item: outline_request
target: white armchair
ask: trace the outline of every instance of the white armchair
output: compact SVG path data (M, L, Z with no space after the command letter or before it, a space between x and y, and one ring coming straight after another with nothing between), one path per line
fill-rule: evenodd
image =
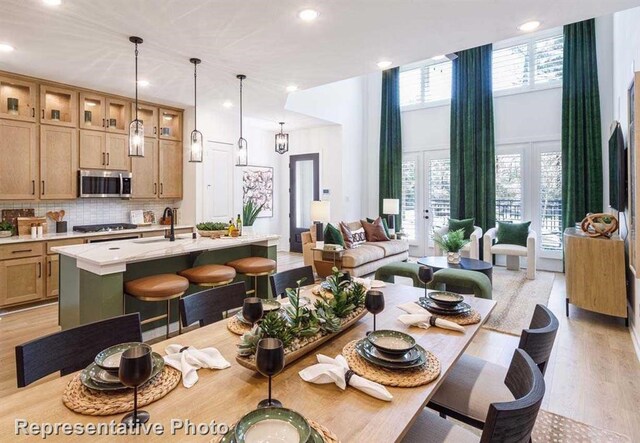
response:
M518 245L504 244L493 245L497 234L497 228L491 228L485 234L483 240L483 260L492 264L493 255L506 255L507 270L520 270L520 257L527 257L527 279L534 280L536 276L536 232L529 228L526 247Z
M461 255L466 256L473 259L479 259L479 241L482 236L483 230L479 227L474 225L474 230L470 237L470 241L461 251ZM436 231L439 235L443 235L449 232L449 226L444 226ZM434 255L439 256L443 255L443 252L436 243L434 246Z

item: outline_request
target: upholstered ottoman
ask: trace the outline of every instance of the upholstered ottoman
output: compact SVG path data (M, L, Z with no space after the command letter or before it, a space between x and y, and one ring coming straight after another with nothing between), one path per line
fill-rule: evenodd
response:
M396 262L394 263L388 264L381 267L375 272L375 279L390 283L394 282L394 276L399 276L412 279L414 287L419 287L424 288L424 284L419 280L418 271L421 266L415 263L401 262Z
M434 273L434 279L428 286L429 289L440 290L448 290L453 292L473 294L478 298L492 299L492 287L491 282L487 276L483 273L469 270L447 268L439 270Z

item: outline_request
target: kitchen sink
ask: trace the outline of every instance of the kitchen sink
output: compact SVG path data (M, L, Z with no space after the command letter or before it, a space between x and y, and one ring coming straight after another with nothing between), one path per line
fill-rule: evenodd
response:
M169 242L169 239L164 237L154 237L150 238L144 238L132 240L133 243L143 244L156 243L165 242ZM187 236L176 236L175 241L181 241L188 240L192 239L192 237L189 233Z

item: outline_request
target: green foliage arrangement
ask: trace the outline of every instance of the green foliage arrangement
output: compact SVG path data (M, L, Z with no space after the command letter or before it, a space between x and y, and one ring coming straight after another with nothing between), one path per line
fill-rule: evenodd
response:
M460 230L451 231L446 234L442 235L437 233L434 236L434 242L438 245L440 249L446 252L450 252L455 253L460 251L464 246L471 241L468 239L464 239L464 229L458 229Z
M203 231L209 231L228 230L229 226L229 224L228 223L220 222L204 222L196 225L196 229Z
M243 222L243 226L253 226L254 223L259 214L262 210L265 204L265 202L258 206L252 200L248 200L243 206L243 216L242 220Z
M0 221L0 231L9 231L13 232L14 228L12 224L10 222L6 221L2 221L1 223Z

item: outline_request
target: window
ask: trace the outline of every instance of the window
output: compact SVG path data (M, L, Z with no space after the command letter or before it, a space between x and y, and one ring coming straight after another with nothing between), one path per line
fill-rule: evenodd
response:
M562 169L561 152L543 152L540 156L540 192L539 196L540 214L540 222L541 250L557 251L562 250Z
M451 96L452 62L448 60L435 63L431 62L422 66L401 71L399 80L400 84L400 100L401 106L405 106L449 100Z
M557 35L552 37L541 39L534 42L535 70L534 83L539 85L547 83L557 83L562 81L563 67L563 35Z
M401 207L401 211L402 229L407 236L409 240L416 240L416 234L416 188L417 160L403 160L402 165L402 184Z
M496 219L499 221L521 221L522 217L522 158L521 154L498 154L496 158L495 172L496 178Z
M429 184L428 182L431 211L431 216L432 220L431 227L431 237L435 231L444 226L448 225L448 221L450 216L450 159L434 159L428 161Z
M525 87L529 85L530 70L529 63L528 44L524 43L493 51L492 58L492 72L493 90L498 91L508 89Z

